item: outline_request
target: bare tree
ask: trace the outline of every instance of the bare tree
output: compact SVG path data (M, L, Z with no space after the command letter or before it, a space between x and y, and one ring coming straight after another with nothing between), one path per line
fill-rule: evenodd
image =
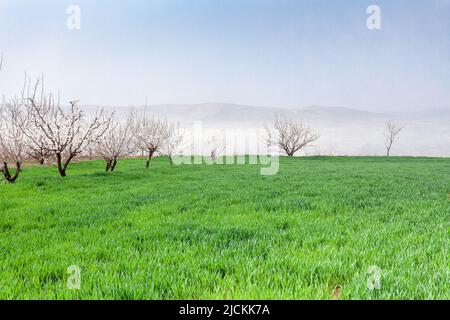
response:
M224 153L225 149L225 138L217 135L214 135L207 139L204 147L207 154L212 162L214 163L217 161L218 157L222 155Z
M397 140L400 133L404 128L404 127L397 126L396 124L391 121L388 121L386 125L385 131L385 135L386 141L385 139L386 153L386 157L390 156L391 149L393 145Z
M39 81L38 81L31 96L27 100L26 106L30 120L30 125L22 127L23 131L35 147L43 145L48 153L56 157L56 162L58 171L62 177L66 177L66 171L69 164L73 159L84 151L91 145L99 141L109 127L111 120L111 115L106 115L102 109L95 114L92 118L87 119L84 113L78 106L78 101L71 101L69 107L63 108L60 104L59 96L56 100L52 94L44 94L43 83L39 91Z
M36 160L42 166L51 154L47 149L45 145L45 136L43 133L36 130L33 134L33 139L34 143L30 143L30 139L28 139L27 147L25 151L28 157L28 158ZM27 79L27 76L25 72L24 83L21 93L21 98L23 106L26 110L26 103L28 99L27 97L30 93L30 80ZM27 126L28 130L32 127L28 127L30 124L29 117L27 114L27 121L22 124L22 130L26 136L24 129Z
M138 119L134 128L134 134L136 139L137 147L140 150L147 153L148 156L146 164L146 168L149 168L150 162L153 156L158 152L160 152L168 138L170 133L169 126L171 125L165 120L159 120L149 116L144 112Z
M179 123L170 123L167 128L167 138L164 144L164 148L166 153L169 158L170 164L173 165L173 157L177 152L179 147L183 140L184 133L182 129L180 127Z
M135 120L135 115L132 109L124 122L119 119L112 119L110 127L96 145L97 146L96 151L106 162L106 171L114 171L118 160L131 154L135 151L133 131L133 127Z
M4 102L4 98L3 96L0 107L0 159L2 163L0 166L0 172L2 172L5 180L11 183L15 182L20 175L22 163L24 158L24 151L27 142L25 136L20 128L23 125L28 121L26 115L23 111L23 99L16 97L6 103ZM15 170L13 174L8 166L11 162L15 164ZM3 64L3 51L0 55L0 71L2 70Z
M319 134L315 132L308 126L301 122L297 122L282 115L275 115L274 127L273 129L266 127L267 139L268 145L278 146L280 148L290 157L294 156L296 152L320 138Z
M11 183L17 180L20 174L26 146L27 140L21 128L21 127L26 125L27 120L26 115L23 109L23 100L20 98L15 98L6 103L2 103L0 110L0 155L2 163L0 166L0 170L6 180ZM15 172L12 173L9 166L10 163L13 163L15 167Z

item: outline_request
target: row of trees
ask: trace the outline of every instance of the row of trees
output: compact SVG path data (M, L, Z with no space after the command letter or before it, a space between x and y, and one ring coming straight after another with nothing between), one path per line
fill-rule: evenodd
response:
M72 160L83 153L89 148L91 152L105 160L107 172L115 169L119 159L141 152L147 154L146 168L149 167L151 159L158 153L167 155L172 165L172 159L183 139L183 133L178 124L156 119L144 113L137 113L132 109L125 119L119 119L101 109L92 117L87 117L78 106L78 101L71 101L68 107L62 107L59 98L55 99L51 94L45 95L42 82L38 82L30 94L23 89L21 96L3 102L0 111L0 153L3 163L1 169L6 180L12 183L19 177L24 159L34 159L41 164L53 160L61 176L65 178L67 169ZM303 123L277 115L272 128L266 128L267 145L277 145L288 157L293 157L297 152L319 139L320 135ZM389 121L386 128L386 155L390 156L390 151L402 128ZM222 149L219 139L213 138L207 142L207 147L210 152L211 161L215 161Z
M106 161L106 172L115 170L119 159L141 152L147 154L146 169L150 166L151 159L157 154L166 154L171 162L183 138L183 133L178 123L156 119L145 112L137 113L132 109L125 119L119 119L112 113L108 114L102 108L89 118L78 106L78 100L69 102L69 106L63 107L60 102L59 94L55 96L45 92L43 77L32 86L26 80L20 95L7 100L3 98L0 108L0 170L7 182L14 182L19 176L25 159L33 159L43 165L46 161L54 162L61 176L65 178L68 167L72 160L89 150ZM321 136L305 124L277 114L272 128L266 128L266 145L277 146L292 158L298 151L318 140ZM386 155L390 156L390 151L402 128L389 121L386 127ZM207 143L212 161L215 161L221 149L219 139L213 137ZM3 64L3 53L0 57L0 72Z
M72 160L82 154L89 148L106 161L106 171L114 171L119 159L140 151L148 153L146 165L147 169L154 154L165 152L171 160L177 147L183 138L178 124L156 119L144 113L138 114L132 110L125 120L118 119L113 113L109 114L102 109L97 111L94 116L88 117L78 106L78 101L71 101L68 108L61 106L59 98L55 98L52 94L44 94L42 82L34 87L31 94L22 92L21 96L3 102L0 112L0 151L3 161L1 170L6 180L12 183L19 177L24 159L33 158L42 164L53 159L61 176L66 177L67 169ZM12 172L13 165L16 169Z
M22 170L23 162L27 159L33 159L42 164L53 159L61 176L65 178L68 167L72 160L90 149L106 161L106 171L114 171L119 159L140 151L148 153L147 169L154 154L166 152L172 164L172 158L183 137L178 123L171 123L166 120L158 120L144 113L138 114L131 110L128 116L124 121L115 117L113 113L108 114L103 109L97 110L94 116L88 117L78 106L78 100L69 102L69 107L63 107L60 102L59 94L45 93L44 78L38 79L32 88L31 83L25 79L23 88L20 94L7 100L3 97L0 107L0 171L8 182L16 181ZM3 53L0 53L0 73L3 66Z
M149 167L151 159L158 153L167 155L172 165L172 159L183 139L183 133L178 124L156 119L144 113L137 113L132 109L125 119L119 119L112 114L106 114L102 108L92 117L87 117L78 106L78 101L71 101L68 107L61 107L59 99L54 98L51 94L44 95L43 84L37 83L30 96L23 91L21 96L3 102L0 111L0 153L3 163L1 169L6 180L12 183L19 177L24 159L34 159L41 164L53 160L61 176L65 178L67 169L72 160L83 153L89 148L95 155L104 159L106 164L105 171L113 171L120 159L140 152L148 154L145 167ZM279 115L275 119L273 128L266 128L267 145L275 145L287 155L293 157L297 152L319 139L320 135L304 124ZM387 157L402 128L390 122L386 126L386 141ZM224 147L220 147L220 140L213 137L206 144L213 162Z
M72 160L85 152L89 148L106 161L106 171L113 171L119 159L140 151L148 153L146 165L148 169L152 157L157 153L164 153L169 156L171 163L174 152L182 140L182 136L179 124L156 119L144 113L138 114L131 110L127 118L123 120L116 118L113 113L108 114L102 109L98 110L94 116L88 117L78 106L78 101L72 101L65 107L61 105L59 95L45 92L43 77L32 86L26 81L20 94L7 100L3 98L0 107L0 171L8 182L16 181L22 170L23 162L28 159L33 159L43 165L47 160L55 163L59 173L62 177L66 176L67 169ZM3 54L0 54L0 72L3 65Z

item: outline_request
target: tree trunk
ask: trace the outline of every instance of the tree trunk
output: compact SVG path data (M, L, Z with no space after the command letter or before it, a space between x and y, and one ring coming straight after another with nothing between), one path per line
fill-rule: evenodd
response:
M11 175L8 166L6 162L4 162L4 166L2 170L4 176L7 181L11 183L15 182L19 175L21 170L21 166L20 162L16 162L16 170L14 175L12 177Z
M43 157L41 157L39 161L39 163L41 166L44 165L45 161L45 158Z
M62 164L62 157L60 153L58 153L56 154L57 162L58 171L61 177L65 177L66 175L65 169L64 168Z
M148 154L148 159L146 163L146 168L149 168L150 162L155 151L151 150L150 150Z
M61 176L65 177L66 175L66 171L69 164L73 158L74 158L75 154L70 154L65 162L63 168L63 172L65 174Z
M110 160L105 160L106 162L106 166L105 171L107 172L111 169L111 165L112 161Z
M282 146L282 148L288 157L293 157L295 152L290 148L287 146Z
M117 160L115 157L112 162L110 170L112 171L110 172L113 172L117 164Z
M66 172L68 165L75 155L73 154L69 155L67 159L63 165L62 160L62 155L59 153L56 154L57 162L57 166L61 177L65 177L66 176Z
M173 163L173 160L171 155L169 155L170 164L172 167Z

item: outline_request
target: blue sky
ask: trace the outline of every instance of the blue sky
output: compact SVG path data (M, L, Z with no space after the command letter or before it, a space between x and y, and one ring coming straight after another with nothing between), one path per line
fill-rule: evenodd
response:
M377 111L404 111L428 108L450 107L450 0L308 0L189 0L131 0L127 1L87 0L76 1L52 0L0 0L0 50L5 53L4 69L0 75L0 92L10 96L22 86L24 70L33 78L44 72L48 88L61 91L63 99L79 98L85 104L116 105L142 104L147 96L150 104L221 102L292 108L308 105L341 106ZM73 31L66 29L66 7L75 3L81 7L81 30ZM381 8L382 29L374 32L366 28L367 6L375 4Z

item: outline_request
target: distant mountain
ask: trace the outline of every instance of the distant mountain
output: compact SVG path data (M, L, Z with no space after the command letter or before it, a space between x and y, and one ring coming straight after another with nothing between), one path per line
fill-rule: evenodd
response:
M439 121L443 121L447 122L450 127L450 108L435 108L433 109L411 112L403 114L402 115L403 118L419 121L429 121L429 120L433 121L437 120Z
M150 114L160 117L186 122L191 121L202 121L214 123L233 122L253 122L272 121L275 114L281 113L290 117L310 119L349 119L362 118L369 119L384 117L388 117L386 115L342 107L305 107L297 109L291 109L260 107L234 104L220 103L204 103L202 104L168 104L134 107L138 110L145 110ZM128 112L129 107L105 107L106 110L113 111L120 115L124 114ZM99 107L96 106L85 106L90 114Z

